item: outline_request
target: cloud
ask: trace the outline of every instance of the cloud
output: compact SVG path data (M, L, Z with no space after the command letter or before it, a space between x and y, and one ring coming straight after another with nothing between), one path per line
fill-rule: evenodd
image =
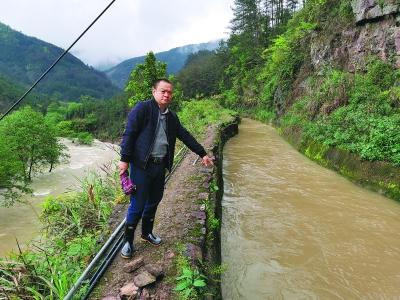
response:
M72 53L76 55L86 63L93 65L115 63L127 58L142 55L151 50L157 52L188 44L206 42L227 36L229 23L232 17L231 7L234 0L205 0L201 1L169 0L146 1L142 0L117 0L113 5L72 50ZM111 0L40 0L36 1L28 0L0 0L0 21L24 33L44 40L64 48L68 47L74 40L108 4Z

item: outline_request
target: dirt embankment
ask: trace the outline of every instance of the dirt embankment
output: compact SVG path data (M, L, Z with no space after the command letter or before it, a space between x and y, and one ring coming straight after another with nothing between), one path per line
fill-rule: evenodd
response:
M222 192L216 187L221 178L222 162L222 148L225 140L237 133L237 126L238 120L233 120L231 124L225 125L219 128L209 127L205 138L202 143L209 154L213 154L217 159L215 168L205 168L194 153L189 152L175 171L167 183L163 199L159 206L156 217L154 232L162 237L163 243L159 246L154 246L140 240L141 225L137 228L134 242L136 250L134 256L130 261L117 256L102 279L100 284L92 294L91 299L176 299L177 295L174 289L176 285L176 277L180 275L177 269L178 247L183 248L183 252L194 265L211 265L220 263L219 228L210 229L208 225L210 217L215 220L220 210L218 198ZM212 298L220 298L220 289L218 281L208 280L208 288L213 294ZM126 206L119 209L114 218L120 221L124 218L126 211ZM131 296L122 294L131 292ZM154 280L153 284L145 284ZM121 292L121 288L128 290Z

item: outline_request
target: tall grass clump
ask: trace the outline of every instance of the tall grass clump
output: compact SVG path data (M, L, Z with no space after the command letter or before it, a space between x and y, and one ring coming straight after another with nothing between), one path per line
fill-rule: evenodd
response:
M182 108L179 113L179 117L182 124L193 134L200 139L205 132L207 126L212 125L218 125L230 120L237 113L232 110L227 109L218 104L217 100L213 99L206 99L202 100L194 100L185 102L182 104Z
M29 249L21 250L17 253L11 254L8 258L0 260L0 279L1 283L0 294L0 299L63 299L91 259L101 246L98 242L99 238L104 237L108 232L108 220L110 216L116 199L123 197L119 185L118 174L108 167L102 169L108 173L104 177L91 173L81 181L81 190L77 192L70 192L56 197L50 196L45 199L40 219L43 225L43 234L40 241L33 242ZM79 299L83 292L84 288L74 298Z

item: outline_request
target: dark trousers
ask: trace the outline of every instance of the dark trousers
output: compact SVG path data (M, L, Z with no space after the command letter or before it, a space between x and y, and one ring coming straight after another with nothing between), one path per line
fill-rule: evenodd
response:
M136 184L137 190L130 198L130 205L127 212L126 220L127 224L136 224L142 218L153 222L156 213L157 207L163 196L166 164L165 162L158 164L151 162L149 162L145 170L131 164L130 173L131 180Z

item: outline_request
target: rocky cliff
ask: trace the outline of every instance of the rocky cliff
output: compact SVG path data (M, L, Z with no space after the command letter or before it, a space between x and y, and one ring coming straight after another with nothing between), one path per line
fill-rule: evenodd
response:
M311 42L311 62L313 67L317 70L326 65L340 66L349 71L353 71L357 69L363 69L369 56L375 55L385 60L392 60L399 69L400 67L400 0L352 0L351 4L354 16L354 22L346 28L327 36L315 33Z
M278 86L274 95L274 102L278 116L292 120L293 125L287 122L282 132L296 147L308 157L358 183L400 201L400 166L391 159L397 154L400 139L396 137L400 127L398 116L400 101L398 74L394 69L400 69L400 0L343 0L336 3L332 0L328 0L330 5L343 14L333 18L326 18L302 41L305 58L293 83L292 89L286 96L283 87ZM369 68L376 57L385 61L389 67L371 77L366 76L372 74ZM365 156L366 151L371 149L380 154L386 149L392 150L387 156ZM393 78L385 88L378 82L380 77L389 77ZM331 70L337 71L335 78L329 76ZM303 135L307 127L314 129ZM376 142L379 133L381 142ZM307 125L298 124L302 122Z

